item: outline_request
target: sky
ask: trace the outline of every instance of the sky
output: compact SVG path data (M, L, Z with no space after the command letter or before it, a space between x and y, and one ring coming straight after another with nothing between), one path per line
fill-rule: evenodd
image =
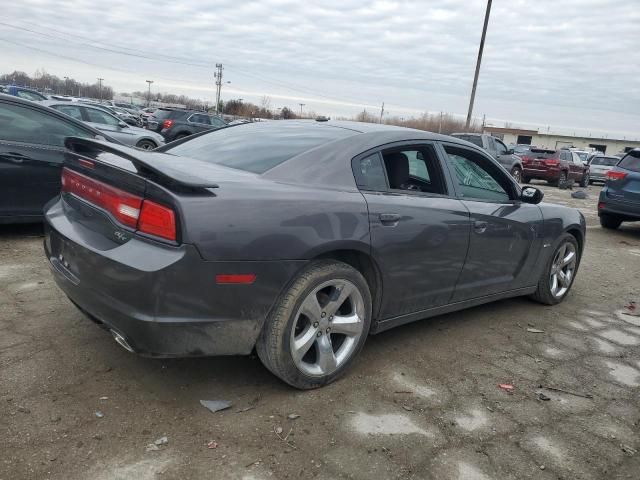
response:
M37 69L91 83L100 77L117 91L147 90L146 80L153 80L152 91L190 95L215 104L214 64L224 64L222 100L239 98L259 104L266 94L273 109L285 106L310 111L334 117L355 115L365 109L377 116L384 101L386 115L407 118L431 111L466 116L487 0L392 0L368 1L346 0L171 0L111 0L102 3L88 0L23 0L3 3L0 21L1 74L20 69L32 75ZM517 126L561 133L640 139L640 0L493 0L473 117L486 116L488 124Z

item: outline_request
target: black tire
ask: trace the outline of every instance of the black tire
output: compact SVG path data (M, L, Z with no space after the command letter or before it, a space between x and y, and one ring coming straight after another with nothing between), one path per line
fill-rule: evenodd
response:
M519 183L522 183L522 170L520 167L516 166L511 170L511 174L514 179Z
M553 186L560 187L564 186L567 182L567 180L568 176L566 171L561 171L559 176L557 179L549 181L548 183Z
M612 215L604 214L600 214L599 219L602 227L608 229L617 229L621 225L622 221L620 218Z
M523 176L522 179L522 183L527 184L529 184L531 182L531 178L526 176Z
M369 331L371 319L371 295L367 282L359 272L347 264L333 260L318 260L312 262L300 272L286 291L276 303L266 320L256 345L257 354L266 368L289 385L302 390L317 388L333 382L347 370L363 346ZM347 280L357 287L364 301L363 331L349 358L330 375L318 376L311 376L298 369L293 360L290 346L291 334L298 311L302 303L315 288L325 282L336 279Z
M142 149L147 150L151 150L157 148L157 145L153 141L145 139L139 141L136 145L136 147Z
M564 233L556 243L556 245L546 264L539 280L536 292L530 297L540 303L547 305L554 305L560 303L567 296L571 289L580 264L581 254L578 243L575 237L568 233ZM554 296L551 292L551 268L555 257L560 248L567 242L572 243L575 248L577 256L577 261L574 274L567 290L561 297Z
M579 182L580 187L584 188L588 187L591 182L590 183L590 178L588 173L585 173L580 183Z

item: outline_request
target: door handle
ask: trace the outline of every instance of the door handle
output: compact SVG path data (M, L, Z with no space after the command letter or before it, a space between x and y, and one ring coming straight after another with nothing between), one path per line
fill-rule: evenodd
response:
M488 223L484 221L478 221L474 222L474 231L479 234L480 234L484 233L487 229L488 225Z
M394 226L397 224L401 217L399 214L391 213L384 213L379 215L379 218L382 224L388 226Z
M14 163L21 163L26 160L30 160L31 159L27 156L19 153L10 152L6 152L8 153L0 154L0 157L5 159Z

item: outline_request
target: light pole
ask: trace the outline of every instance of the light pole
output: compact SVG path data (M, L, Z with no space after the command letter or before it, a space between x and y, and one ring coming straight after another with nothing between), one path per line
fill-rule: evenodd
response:
M486 34L490 13L491 8L492 0L488 0L487 5L481 39L479 48L477 61L474 78L471 95L468 111L466 122L466 128L468 129L471 123L471 119L474 103L477 84L483 52Z
M155 82L152 80L146 80L146 83L148 83L148 91L147 104L147 108L151 107L150 106L150 98L151 100L150 92L151 84Z
M101 78L97 78L99 83L99 97L101 103L102 101L102 81L105 79Z
M68 84L69 77L68 76L64 76L65 83L64 84L64 90L63 94L65 95L67 94Z
M303 114L303 108L306 104L303 103L299 103L300 107L300 114L301 118Z

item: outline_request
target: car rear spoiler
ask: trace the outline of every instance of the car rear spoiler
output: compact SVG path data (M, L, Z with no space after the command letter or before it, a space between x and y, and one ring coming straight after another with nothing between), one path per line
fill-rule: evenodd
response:
M168 154L157 153L134 149L129 147L117 145L106 141L77 137L66 137L64 146L70 151L65 154L65 164L84 158L114 167L118 166L102 161L99 154L107 153L129 161L130 161L141 176L150 176L157 177L161 182L186 188L200 189L219 188L217 183L208 182L179 168L172 167L170 163L160 158ZM179 163L177 156L175 164Z

